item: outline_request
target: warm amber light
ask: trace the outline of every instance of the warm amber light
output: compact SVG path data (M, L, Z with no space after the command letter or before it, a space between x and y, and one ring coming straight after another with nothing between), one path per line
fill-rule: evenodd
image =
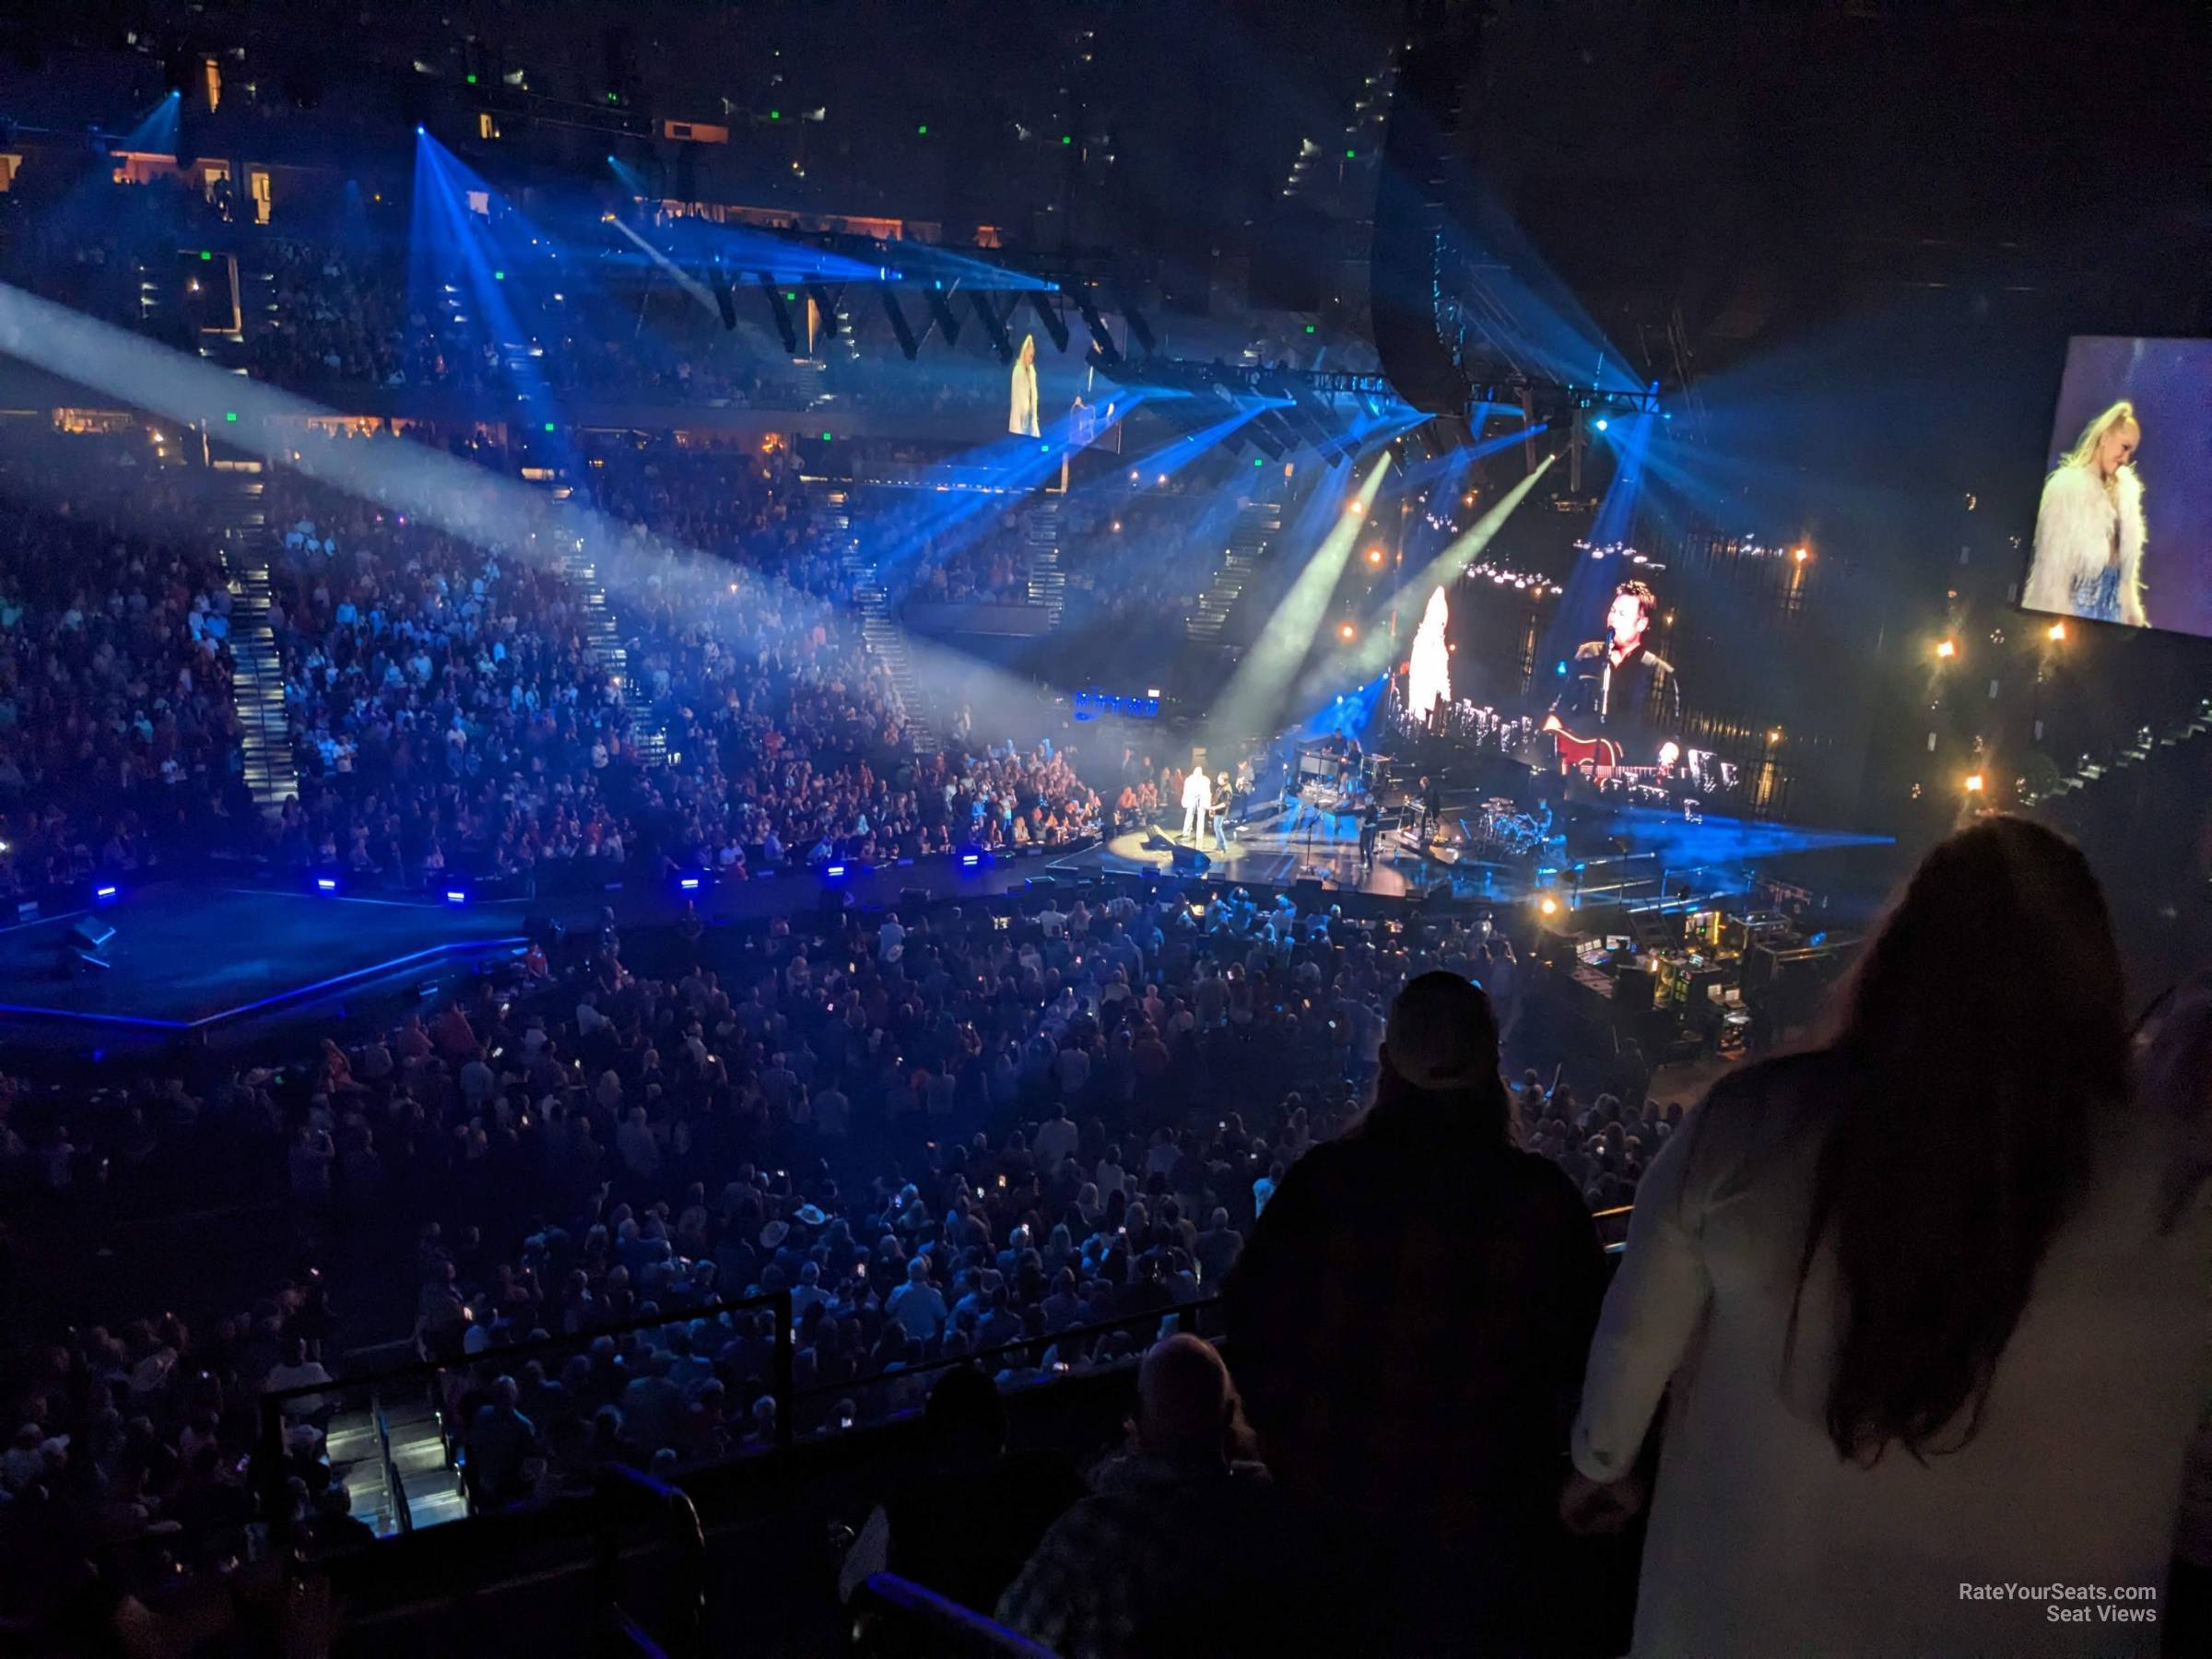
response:
M1985 785L1983 774L1977 772L1967 775L1964 781L1964 787L1967 793L1971 794L1981 793Z
M1384 557L1383 551L1380 548L1371 548L1367 554L1368 560L1371 564L1379 566L1383 562Z
M1353 624L1347 622L1341 626L1339 631L1342 638L1347 641L1352 640L1355 636L1356 630Z
M1542 913L1547 916L1557 913L1559 907L1555 899L1546 896L1540 902L1539 908Z
M2048 629L2048 637L2053 641L2062 641L2066 638L2067 631L2064 621L2053 623Z
M1939 658L1947 659L1957 656L1957 647L1955 641L1946 638L1936 646L1936 653Z

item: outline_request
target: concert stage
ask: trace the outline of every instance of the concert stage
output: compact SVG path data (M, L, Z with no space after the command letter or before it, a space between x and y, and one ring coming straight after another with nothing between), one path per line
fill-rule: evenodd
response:
M310 1018L396 994L410 1002L418 984L458 985L484 965L514 958L525 943L525 918L537 915L576 933L595 928L602 906L613 910L623 929L666 927L689 900L711 926L817 911L832 892L859 909L880 909L918 889L936 899L1002 893L1049 868L1041 851L1026 857L1005 855L969 870L944 857L853 871L832 884L809 870L684 891L670 881L593 886L523 900L473 899L464 906L384 892L321 894L288 887L165 880L124 891L116 905L62 912L0 930L0 1040L74 1052L160 1049L175 1042L249 1037L275 1021ZM84 921L117 930L102 954L111 967L73 967L72 931Z
M1359 818L1354 814L1320 811L1295 797L1279 809L1269 802L1248 823L1231 828L1227 852L1218 848L1209 834L1201 848L1209 863L1202 872L1187 863L1180 873L1175 868L1175 849L1181 847L1179 813L1155 826L1127 832L1053 864L1053 870L1086 875L1187 874L1213 883L1288 887L1304 877L1318 878L1328 888L1387 897L1425 897L1441 891L1445 897L1512 902L1534 892L1536 862L1490 863L1465 858L1450 866L1405 846L1391 831L1380 835L1372 867L1364 866L1359 851Z
M1180 812L1058 861L1051 868L1080 876L1181 874L1212 883L1288 887L1303 877L1319 878L1327 889L1390 897L1437 898L1502 904L1552 898L1563 912L1615 904L1632 910L1696 908L1713 899L1747 894L1760 876L1824 884L1874 858L1886 868L1892 843L1885 837L1811 830L1784 824L1633 807L1571 811L1533 856L1488 860L1463 842L1454 864L1416 850L1408 839L1382 831L1371 869L1363 867L1359 850L1359 819L1354 814L1320 812L1297 798L1260 806L1250 822L1232 830L1226 853L1206 841L1206 868L1175 867L1175 849L1182 847ZM1463 791L1444 796L1444 818L1457 823L1473 823L1481 805Z

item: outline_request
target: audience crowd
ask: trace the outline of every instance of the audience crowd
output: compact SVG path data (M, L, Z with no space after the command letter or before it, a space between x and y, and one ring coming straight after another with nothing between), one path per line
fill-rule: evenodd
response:
M1382 1006L1406 974L1436 962L1472 966L1487 947L1458 924L1400 932L1226 898L1207 908L1125 898L1097 904L942 908L733 933L684 927L629 952L614 930L527 957L512 982L280 1069L223 1070L194 1089L156 1071L93 1108L27 1090L11 1101L6 1181L51 1216L112 1182L122 1203L168 1170L219 1161L286 1192L306 1262L332 1263L335 1240L382 1239L337 1286L341 1306L373 1302L378 1283L415 1276L414 1344L453 1363L445 1404L465 1482L480 1506L580 1485L608 1458L665 1470L772 1443L775 1314L713 1304L782 1290L791 1295L794 1433L821 1434L920 1406L937 1364L976 1357L1003 1388L1135 1357L1164 1317L1216 1295L1288 1166L1345 1124L1374 1065ZM241 1313L221 1306L78 1333L17 1380L26 1439L43 1450L18 1468L55 1501L109 1506L148 1559L219 1562L253 1514L255 1402L263 1390L315 1383L331 1353L332 1304L321 1275L302 1272ZM313 1409L296 1411L285 1464L301 1528L357 1539ZM129 1448L90 1466L65 1455L117 1411ZM204 1487L218 1524L182 1535L157 1524ZM570 1339L566 1352L508 1364L500 1349L542 1336Z

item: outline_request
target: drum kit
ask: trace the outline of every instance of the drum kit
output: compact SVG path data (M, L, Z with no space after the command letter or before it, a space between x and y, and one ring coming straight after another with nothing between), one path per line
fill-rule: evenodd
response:
M1496 860L1533 858L1541 849L1545 836L1536 818L1520 809L1516 802L1500 796L1487 800L1465 821L1477 857Z

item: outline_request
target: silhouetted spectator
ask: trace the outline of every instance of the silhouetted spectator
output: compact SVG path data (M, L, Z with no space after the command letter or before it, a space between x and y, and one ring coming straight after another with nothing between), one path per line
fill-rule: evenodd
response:
M1390 1010L1373 1105L1345 1136L1316 1147L1289 1170L1228 1280L1229 1328L1251 1418L1277 1478L1310 1510L1347 1528L1353 1572L1388 1572L1393 1588L1383 1599L1407 1615L1409 1646L1443 1641L1511 1650L1542 1642L1565 1540L1549 1520L1580 1366L1603 1289L1603 1254L1582 1199L1554 1164L1519 1149L1499 1063L1497 1030L1486 995L1459 975L1438 971L1414 979Z

